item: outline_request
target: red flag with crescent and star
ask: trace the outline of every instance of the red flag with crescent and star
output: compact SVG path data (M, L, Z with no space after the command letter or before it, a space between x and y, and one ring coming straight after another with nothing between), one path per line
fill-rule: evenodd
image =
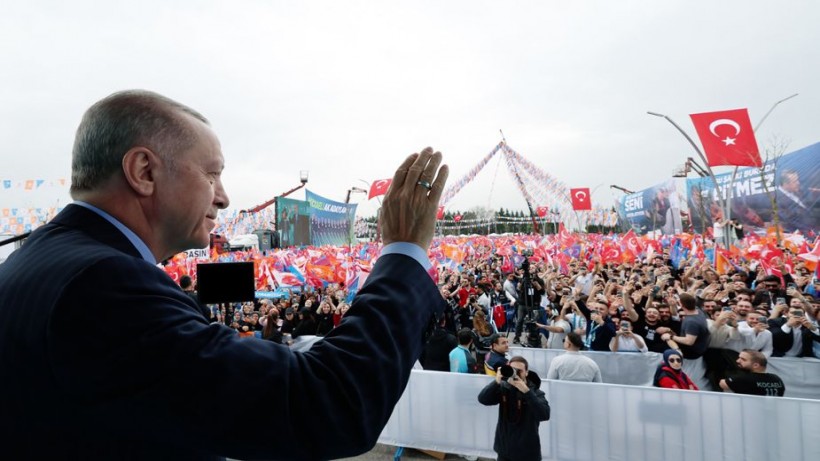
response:
M439 206L437 212L436 218L437 220L441 220L444 219L444 206Z
M694 114L690 116L703 146L704 152L709 166L729 165L736 166L748 166L761 167L762 163L753 128L746 108L723 111Z
M374 197L384 195L387 191L389 187L392 182L392 179L381 179L373 182L371 185L368 196L368 200Z
M544 206L539 206L538 208L537 206L536 212L539 217L545 217L547 214L549 210L548 211L548 207Z
M573 210L577 211L590 210L592 209L591 205L590 192L590 188L576 188L574 189L570 189L570 196L572 204Z

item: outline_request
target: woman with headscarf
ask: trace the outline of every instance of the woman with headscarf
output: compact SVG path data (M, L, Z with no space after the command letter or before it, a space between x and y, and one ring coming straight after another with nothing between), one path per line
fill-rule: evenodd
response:
M675 389L698 390L698 388L694 383L682 369L682 355L680 351L673 349L667 349L663 355L663 361L658 367L656 371L653 383L655 387Z

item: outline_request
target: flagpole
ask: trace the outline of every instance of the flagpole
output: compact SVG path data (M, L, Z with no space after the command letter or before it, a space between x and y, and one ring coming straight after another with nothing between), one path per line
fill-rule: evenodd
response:
M713 182L719 203L722 209L726 210L726 201L721 191L715 176L704 154L690 136L676 123L672 119L666 115L654 112L647 111L647 114L666 119L670 123L685 137L703 162L708 173ZM725 218L729 218L726 215ZM726 235L725 231L723 235Z

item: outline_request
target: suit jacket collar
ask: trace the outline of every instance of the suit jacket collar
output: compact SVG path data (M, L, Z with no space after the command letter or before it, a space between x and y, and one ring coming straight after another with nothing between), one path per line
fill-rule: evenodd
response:
M104 218L93 211L78 205L68 204L51 222L52 224L76 229L88 234L93 238L108 246L109 246L129 255L142 259L141 254L122 232Z

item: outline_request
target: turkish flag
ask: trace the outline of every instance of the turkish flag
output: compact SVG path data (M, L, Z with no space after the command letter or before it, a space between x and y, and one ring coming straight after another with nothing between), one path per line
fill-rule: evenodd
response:
M622 241L626 246L629 251L636 255L644 251L644 246L638 238L633 229L631 229L623 236Z
M704 152L709 166L729 165L738 166L749 166L762 167L762 162L752 126L747 109L737 109L732 110L694 114L690 116L703 146Z
M389 187L392 182L392 179L381 179L373 182L371 186L369 191L368 200L374 197L384 195L387 191Z
M601 263L622 263L622 251L614 246L611 246L601 251Z
M574 189L570 189L570 194L573 210L578 211L587 210L591 210L590 189L588 188L576 188Z
M544 217L547 215L548 211L548 207L544 206L539 206L541 207L537 207L536 212L539 217Z
M820 261L820 239L818 239L815 244L814 248L811 252L800 254L799 253L798 257L807 261L811 261L816 262Z
M453 220L455 221L453 222L460 222L462 219L462 215L458 214L459 215L454 216Z
M444 217L444 206L439 206L437 212L436 219L438 220L442 220Z

